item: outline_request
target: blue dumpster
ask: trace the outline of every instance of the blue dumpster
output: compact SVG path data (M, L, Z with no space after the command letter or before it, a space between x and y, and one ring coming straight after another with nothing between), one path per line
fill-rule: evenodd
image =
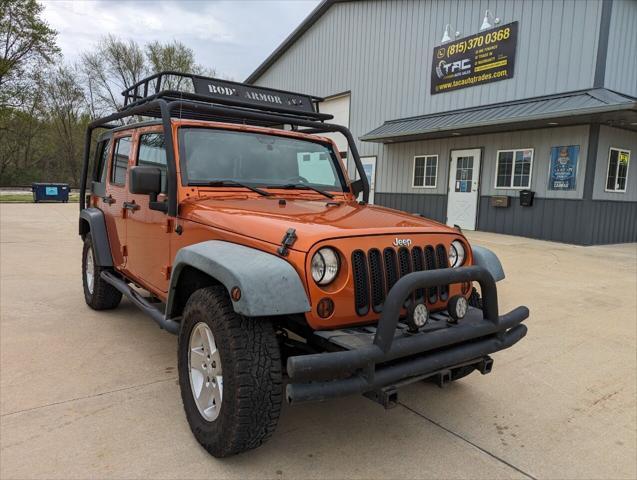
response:
M68 184L58 183L33 183L32 186L33 198L35 203L43 201L54 201L66 203L68 202L70 189Z

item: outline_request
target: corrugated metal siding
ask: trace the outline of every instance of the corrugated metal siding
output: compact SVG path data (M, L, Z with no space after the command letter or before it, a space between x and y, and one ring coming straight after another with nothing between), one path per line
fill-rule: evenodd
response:
M578 201L559 199L535 199L532 207L521 207L516 199L509 208L496 208L489 205L490 197L481 197L478 224L478 230L585 245L633 242L637 242L637 203L602 201Z
M375 193L375 204L380 205L410 213L417 213L434 220L444 223L446 222L447 195L425 195L397 193Z
M325 96L348 90L352 90L351 125L354 136L358 137L390 119L425 114L592 87L601 5L598 0L534 0L502 1L477 0L379 1L336 3L255 83L262 85L300 91ZM515 75L513 79L431 96L430 92L430 75L433 47L439 44L445 24L449 23L464 36L477 32L486 9L490 9L505 23L517 20L520 24ZM376 154L377 147L364 145L362 154Z
M443 194L447 192L448 184L448 170L452 150L475 148L483 148L481 182L481 195L518 195L518 190L494 189L497 150L524 148L534 148L534 160L532 172L531 189L535 191L537 197L564 198L582 198L587 155L589 126L573 126L470 136L465 136L425 141L409 142L383 145L382 152L383 162L377 165L376 192L397 192L427 195L432 194ZM576 190L567 192L547 191L550 153L551 146L580 145L580 152ZM412 188L413 160L414 155L439 155L437 189Z
M593 190L593 199L600 200L613 200L621 202L637 202L637 132L625 130L605 126L601 126L598 147L595 178ZM605 188L608 165L610 147L615 147L631 150L631 155L628 173L627 188L627 192L623 193L606 192ZM637 219L632 220L637 223Z
M586 217L584 221L592 223L593 228L591 244L605 244L614 243L637 242L637 202L593 201L586 211Z
M605 86L615 91L637 97L637 0L613 0L608 46L608 53L606 65Z

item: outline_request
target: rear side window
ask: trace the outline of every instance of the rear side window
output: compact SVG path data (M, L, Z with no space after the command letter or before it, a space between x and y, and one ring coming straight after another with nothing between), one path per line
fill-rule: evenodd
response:
M102 141L97 144L96 159L96 164L93 178L96 182L103 183L106 181L106 177L108 161L108 156L110 144L110 139Z
M151 166L159 168L161 172L161 193L166 193L166 184L167 166L166 153L163 134L154 133L140 135L139 150L137 160L137 165L142 166Z
M125 183L129 157L131 148L131 137L124 137L117 140L116 141L111 172L111 176L110 180L112 184L120 185L124 185Z

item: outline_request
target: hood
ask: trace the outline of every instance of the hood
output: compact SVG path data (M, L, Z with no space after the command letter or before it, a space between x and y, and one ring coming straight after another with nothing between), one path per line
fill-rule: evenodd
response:
M288 228L295 228L298 239L291 248L295 250L308 251L316 242L336 238L373 235L397 235L423 233L453 233L458 234L456 230L440 223L414 215L374 205L361 205L353 201L330 202L326 199L285 198L285 204L280 203L281 197L255 197L247 196L213 197L184 201L181 206L181 217L196 222L279 245Z

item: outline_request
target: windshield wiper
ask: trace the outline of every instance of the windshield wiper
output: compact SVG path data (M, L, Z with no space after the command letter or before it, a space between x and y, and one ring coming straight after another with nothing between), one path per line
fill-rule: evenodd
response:
M298 189L311 190L331 199L335 196L332 194L317 188L306 184L296 183L288 183L290 184L276 185L270 185L265 188L293 189Z
M188 185L197 186L201 186L218 187L227 186L242 187L250 190L263 196L272 196L273 194L252 186L233 180L214 180L206 182L192 182Z

